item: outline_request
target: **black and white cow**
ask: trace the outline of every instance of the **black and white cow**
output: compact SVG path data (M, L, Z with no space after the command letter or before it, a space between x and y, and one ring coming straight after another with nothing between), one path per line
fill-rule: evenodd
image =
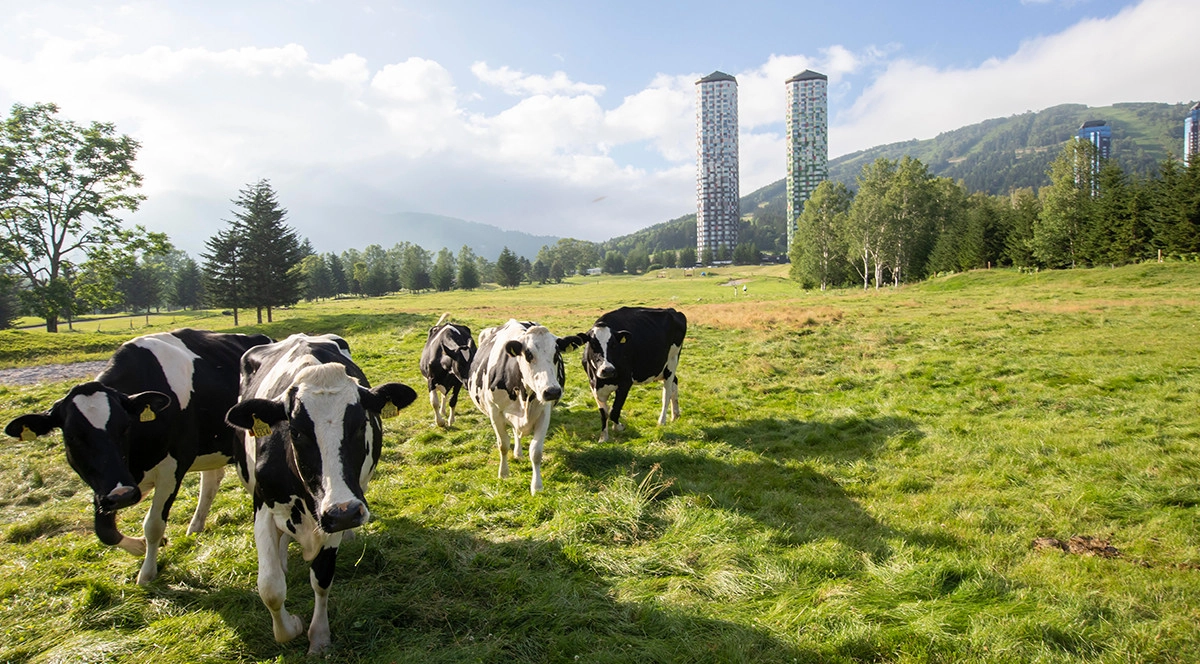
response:
M264 335L225 334L182 328L172 332L147 335L125 342L94 381L77 385L45 413L24 415L7 424L6 433L27 440L61 428L68 463L93 491L95 533L102 542L145 557L137 578L139 584L149 583L157 575L157 554L165 532L167 517L186 472L201 472L200 498L187 533L200 532L224 472L224 466L233 459L237 435L225 422L225 412L237 402L240 357L248 349L272 341ZM153 501L143 523L143 538L132 538L119 533L116 524L116 511L134 504L153 489Z
M285 611L287 542L294 539L301 545L304 559L310 562L310 583L316 596L309 632L310 653L323 653L330 645L327 605L337 554L344 532L365 523L370 518L364 492L380 458L382 437L381 416L391 416L417 399L414 389L400 383L388 383L372 389L360 368L351 361L347 343L335 335L308 336L299 333L279 342L251 349L242 358L241 401L228 410L227 421L245 432L237 460L241 480L254 501L259 594L272 616L274 637L282 643L304 632L304 620Z
M431 328L420 361L421 374L427 379L430 403L433 408L437 426L446 427L453 425L459 392L468 379L471 363L477 348L468 326L444 322L449 315L444 313L436 325Z
M532 467L531 494L542 489L541 466L545 437L548 431L552 407L561 398L566 370L561 356L562 351L580 346L583 340L576 335L559 339L542 325L510 319L504 326L485 329L480 333L477 357L472 366L468 387L473 402L489 419L496 435L500 459L499 478L508 477L508 456L510 448L509 425L513 431L512 456L520 458L520 437L530 435L529 452Z
M608 441L610 429L620 432L625 428L619 418L632 384L663 380L662 407L658 422L660 426L666 423L669 408L673 420L679 417L677 366L687 327L686 315L674 309L623 307L601 316L585 335L586 343L582 355L582 362L600 413L602 431L600 441ZM615 390L616 396L610 412L608 400Z

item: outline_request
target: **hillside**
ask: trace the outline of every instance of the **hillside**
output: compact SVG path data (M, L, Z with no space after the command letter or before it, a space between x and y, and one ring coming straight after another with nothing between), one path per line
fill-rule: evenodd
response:
M864 166L882 157L897 160L909 155L927 164L934 175L963 181L968 190L999 194L1023 187L1040 187L1048 183L1046 172L1062 145L1086 119L1108 119L1113 131L1112 152L1118 164L1128 173L1144 176L1154 173L1163 159L1180 154L1183 138L1183 117L1193 102L1177 104L1153 103L1123 103L1103 108L1067 103L1040 111L989 120L943 133L931 139L898 142L842 156L829 162L830 179L855 187L855 179ZM786 183L782 178L741 198L744 223L741 238L754 240L761 250L777 252L783 248ZM607 241L605 247L626 251L641 243L649 249L676 249L695 244L694 213Z

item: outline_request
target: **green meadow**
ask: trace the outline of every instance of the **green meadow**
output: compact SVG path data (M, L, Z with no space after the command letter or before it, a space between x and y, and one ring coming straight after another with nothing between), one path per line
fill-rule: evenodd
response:
M387 420L382 464L367 493L374 519L340 550L329 609L335 662L1189 662L1200 655L1200 263L1171 263L1028 274L999 269L941 277L895 290L812 292L784 278L787 267L717 269L717 274L579 278L555 285L330 301L278 311L272 324L240 327L282 337L294 332L342 334L373 383L402 380L422 396L396 419ZM141 662L306 661L307 638L278 645L258 596L250 501L230 471L202 534L184 534L198 488L191 476L174 508L157 579L145 589L133 583L140 559L100 544L91 531L91 493L67 466L58 436L27 442L5 439L0 458L0 662ZM627 429L611 443L598 443L599 421L577 353L567 353L567 383L547 440L543 494L529 495L529 465L523 457L501 481L491 427L463 392L454 428L436 429L417 364L428 329L444 311L477 331L513 317L539 321L560 335L586 330L598 314L622 305L675 306L690 319L679 371L682 419L658 428L659 389L635 386L624 413ZM37 331L0 332L0 367L103 358L129 337L185 324L232 331L232 317L203 313L75 324L76 331L52 336ZM47 407L68 390L69 383L0 387L0 421ZM308 620L313 602L306 563L294 547L289 564L289 609ZM1035 539L1092 537L1090 551L1035 547ZM139 535L145 504L121 512L122 530Z

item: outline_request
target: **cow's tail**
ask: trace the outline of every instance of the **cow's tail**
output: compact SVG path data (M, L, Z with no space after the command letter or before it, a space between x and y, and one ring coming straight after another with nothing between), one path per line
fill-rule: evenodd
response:
M450 315L448 312L442 314L442 315L437 322L434 327L437 327L443 324Z

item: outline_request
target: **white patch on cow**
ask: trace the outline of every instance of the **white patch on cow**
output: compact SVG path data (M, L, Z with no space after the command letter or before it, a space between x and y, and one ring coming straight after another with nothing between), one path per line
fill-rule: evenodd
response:
M519 339L527 351L516 357L521 369L522 381L535 399L539 400L546 390L552 388L562 388L557 379L557 367L554 361L557 350L556 344L557 338L547 328L540 326L533 326Z
M606 370L613 370L614 368L608 358L609 344L613 337L611 329L607 326L597 326L592 328L591 333L595 338L600 346L601 352L598 358L593 358L594 371L599 375Z
M230 462L230 457L220 453L213 453L211 454L197 456L188 470L188 472L195 472L222 468Z
M108 392L99 391L92 394L75 396L73 403L93 427L104 431L111 416Z
M188 407L193 390L194 361L200 357L190 349L177 337L169 333L159 333L140 337L128 342L151 352L157 360L178 403L181 410Z
M342 364L328 363L304 368L296 376L294 383L297 388L296 398L304 407L313 424L321 460L323 492L322 504L318 505L318 513L323 513L334 505L358 500L344 480L341 455L344 433L344 417L347 407L359 403L358 383L345 373L345 368Z

